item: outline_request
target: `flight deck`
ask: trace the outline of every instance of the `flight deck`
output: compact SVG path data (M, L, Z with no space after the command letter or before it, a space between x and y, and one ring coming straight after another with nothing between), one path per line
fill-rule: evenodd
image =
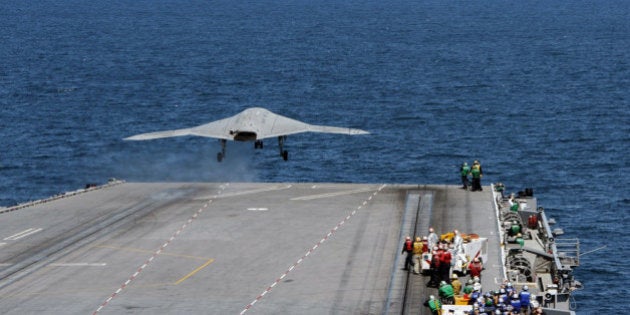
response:
M430 225L440 234L456 229L488 238L488 259L482 280L484 287L492 288L503 279L498 228L492 188L484 186L483 192L466 191L456 186L428 185L299 183L137 183L113 181L108 184L57 196L44 200L0 210L0 307L4 314L58 313L73 314L163 314L167 313L222 314L430 314L422 302L437 289L427 287L428 277L411 274L404 270L404 257L401 253L404 236L426 235Z

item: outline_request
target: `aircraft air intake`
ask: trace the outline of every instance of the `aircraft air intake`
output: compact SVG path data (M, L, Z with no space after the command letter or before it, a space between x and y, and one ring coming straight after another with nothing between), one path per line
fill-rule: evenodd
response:
M234 141L253 141L257 140L257 135L255 132L247 131L232 131L231 133L234 137Z

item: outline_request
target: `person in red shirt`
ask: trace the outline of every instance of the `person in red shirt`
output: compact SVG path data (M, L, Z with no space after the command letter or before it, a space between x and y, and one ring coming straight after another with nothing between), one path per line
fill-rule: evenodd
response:
M423 236L422 241L423 246L422 251L424 253L430 252L429 251L429 247L428 240L427 236Z
M440 255L440 253L437 246L435 246L433 251L432 252L431 264L431 268L430 272L431 278L428 284L427 285L431 287L437 287L440 281L440 277L439 270L441 262Z
M447 282L445 283L450 283L450 270L452 258L451 252L448 250L444 250L440 256L440 264L439 271L441 280Z
M483 269L483 265L478 257L475 257L472 263L470 263L468 267L471 279L472 278L477 277L481 278L481 272Z
M406 253L407 253L404 270L408 270L413 267L412 254L413 247L413 243L410 236L407 236L403 245L402 249L401 254Z

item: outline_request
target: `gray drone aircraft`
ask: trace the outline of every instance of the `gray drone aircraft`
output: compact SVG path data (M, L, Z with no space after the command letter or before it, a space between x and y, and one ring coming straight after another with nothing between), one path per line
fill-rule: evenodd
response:
M263 139L277 137L281 156L286 161L288 157L288 152L282 148L288 135L306 132L330 133L354 135L369 134L369 132L359 129L317 125L309 124L276 114L268 110L256 107L247 109L236 115L191 128L178 129L139 134L122 140L148 140L162 138L184 136L197 136L215 138L219 139L222 149L217 155L217 159L220 163L225 156L227 140L240 141L254 141L254 149L263 149Z

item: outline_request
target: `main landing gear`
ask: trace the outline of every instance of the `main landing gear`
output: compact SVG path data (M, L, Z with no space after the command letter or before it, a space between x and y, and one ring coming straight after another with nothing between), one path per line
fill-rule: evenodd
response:
M220 162L222 161L225 156L226 148L226 144L227 140L223 139L218 140L220 141L222 149L217 155L217 161Z
M283 159L285 161L289 160L288 159L288 151L284 149L284 141L285 143L287 137L285 136L280 136L279 135L278 140L280 155ZM221 147L221 152L217 153L217 161L221 163L224 158L226 153L226 146L227 140L225 139L220 139ZM256 140L254 143L254 148L257 149L262 149L263 147L263 141L261 140Z
M286 136L279 136L278 139L280 154L285 162L286 161L288 160L288 151L284 150L283 149L284 142L286 141Z

